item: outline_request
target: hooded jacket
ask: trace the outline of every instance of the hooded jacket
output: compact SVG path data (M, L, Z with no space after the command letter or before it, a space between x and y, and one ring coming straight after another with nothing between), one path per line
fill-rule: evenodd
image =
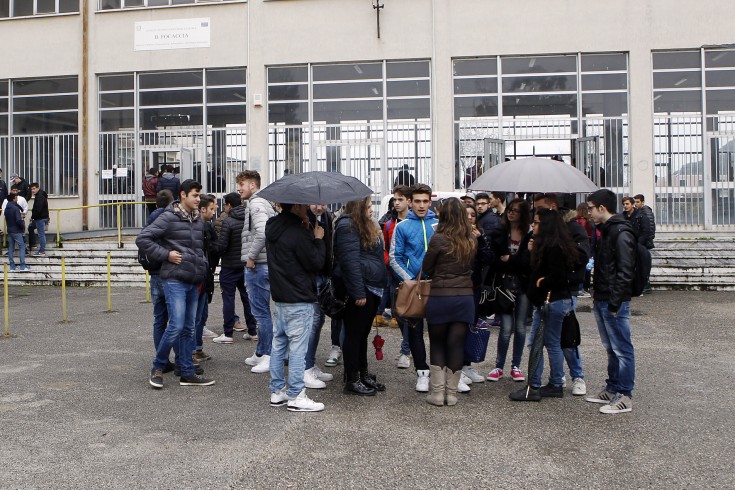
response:
M356 300L366 298L366 286L383 289L387 280L387 272L383 260L383 252L384 248L382 239L378 239L369 248L364 248L351 218L347 215L343 215L335 222L334 239L334 252L335 260L334 277L340 279L350 297Z
M203 224L198 210L186 214L179 206L179 202L174 202L151 223L142 230L136 239L136 245L153 260L161 262L160 277L164 280L176 280L191 284L199 284L203 283L208 272L208 262L204 253ZM180 264L174 264L168 261L169 251L179 251L182 255L182 260Z
M242 244L241 255L241 260L246 263L248 259L252 259L256 263L267 263L266 241L265 232L266 224L269 219L276 216L276 212L270 202L263 198L256 195L251 196L246 205L246 212L241 237Z
M32 209L31 220L49 220L48 198L47 193L40 188L34 197L34 201Z
M236 207L232 208L227 217L222 223L218 232L217 249L221 258L221 266L224 268L239 269L243 269L245 264L241 259L241 250L242 244L241 237L244 220L246 214L245 207L241 205Z
M21 214L22 212L21 208L15 201L8 201L4 211L4 213L7 225L7 233L9 234L24 233L25 229L25 224Z
M616 214L611 217L601 226L602 232L595 257L593 282L594 300L607 301L609 311L617 311L622 303L631 299L632 284L634 277L634 266L636 258L636 239L632 228L622 215Z
M267 252L267 260L271 294L273 301L281 303L313 303L317 302L316 275L324 267L326 248L323 240L315 239L311 230L305 228L300 218L290 212L283 212L267 221L265 229L265 244Z
M420 218L410 211L406 219L397 224L394 229L390 250L390 266L398 281L414 279L418 276L425 254L428 249L429 242L434 233L438 221L434 212L429 210L424 218Z
M179 179L172 173L167 172L162 175L158 180L156 187L156 192L163 190L167 190L171 191L175 200L178 200L180 196L180 188L181 184Z

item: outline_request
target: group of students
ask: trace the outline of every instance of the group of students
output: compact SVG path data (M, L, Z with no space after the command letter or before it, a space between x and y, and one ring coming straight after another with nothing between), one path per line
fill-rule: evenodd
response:
M29 185L25 180L16 174L11 177L11 187L8 193L4 184L0 188L2 203L2 213L5 217L8 246L8 262L10 271L30 271L30 267L26 263L26 254L34 249L37 232L39 247L34 256L41 257L46 256L46 232L50 218L48 204L48 198L46 192L40 188L40 184L35 182ZM26 219L29 207L28 201L33 199L30 222L26 229ZM15 251L18 246L19 264L15 264ZM28 241L27 246L25 240L26 230Z
M432 190L425 183L394 188L394 209L379 223L373 218L370 197L346 203L335 219L323 204L273 204L258 196L261 176L250 170L237 176L238 196L230 204L218 238L213 229L207 246L204 221L214 218L214 202L199 196L201 185L189 180L182 182L179 200L166 206L141 233L136 241L141 251L160 264L157 299L166 311L165 320L154 298L154 341L157 351L149 382L156 388L163 388L163 373L178 370L181 385L212 385L214 381L203 377L202 362L211 358L201 350L208 298L212 297L215 262L222 256L220 279L224 308L224 333L213 340L218 343L232 343L235 289L239 289L248 320L246 337L259 340L254 355L245 360L254 373L270 373L271 406L287 406L290 411L322 411L325 405L308 398L305 388L322 388L334 377L316 366L316 351L325 317L317 301L317 293L328 281L338 297L346 297L346 307L338 319L332 318L332 345L326 366L344 362L344 393L369 397L386 388L368 368L368 338L376 313L386 306L381 300L387 288L392 298L400 282L422 276L433 281L424 319L395 318L403 334L399 368L412 358L417 375L416 391L428 393L427 402L436 405L456 405L458 392L467 391L469 383L485 380L464 357L467 328L478 323L479 289L492 276L517 293L513 311L500 315L501 333L498 340L496 366L485 379L496 381L502 377L511 336L515 336L510 376L516 381L526 381L520 366L526 340L526 325L530 307L535 313L530 337L535 336L544 306L544 340L552 373L548 383L542 386L543 364L532 374L527 387L510 395L517 401L563 396L565 357L572 377L574 395L587 393L578 352L562 351L559 341L561 321L575 306L590 251L587 232L574 220L565 221L554 195L541 195L534 203L534 213L525 199L513 199L500 215L489 209L490 195L480 194L470 204L453 197L442 201L437 214L432 209ZM604 414L630 411L635 366L629 328L630 260L633 252L626 232L633 229L616 213L616 198L612 192L604 189L591 195L588 202L591 218L600 225L594 273L595 314L603 343L608 353L608 380L602 392L588 400L604 404ZM425 324L430 336L428 364L424 339ZM168 361L172 347L176 354L176 364ZM241 246L239 262L233 249Z

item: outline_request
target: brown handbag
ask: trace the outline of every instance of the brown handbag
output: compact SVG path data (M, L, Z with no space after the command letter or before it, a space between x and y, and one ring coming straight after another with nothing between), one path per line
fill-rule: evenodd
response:
M422 270L418 276L419 279L407 280L400 283L397 288L395 304L396 312L398 316L408 318L424 318L428 299L430 295L431 284L431 280L420 280L422 276Z

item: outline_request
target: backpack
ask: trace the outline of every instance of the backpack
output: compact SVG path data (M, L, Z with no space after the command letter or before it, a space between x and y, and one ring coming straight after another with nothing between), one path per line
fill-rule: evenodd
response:
M581 343L581 336L580 325L573 310L563 318L560 340L561 348L577 348Z
M652 264L652 257L650 251L644 244L640 242L636 233L630 230L635 242L633 250L635 257L633 276L633 280L631 286L631 296L635 297L641 295L649 281Z
M140 265L147 271L158 270L162 267L162 263L148 258L148 256L139 247L137 254L137 260Z

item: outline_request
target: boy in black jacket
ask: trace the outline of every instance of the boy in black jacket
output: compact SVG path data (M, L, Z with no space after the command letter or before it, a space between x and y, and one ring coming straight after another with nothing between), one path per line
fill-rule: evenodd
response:
M34 246L34 233L37 229L39 240L39 250L33 256L45 256L46 240L46 231L49 221L48 198L46 192L40 189L39 183L35 182L31 184L31 190L34 201L32 211L31 222L28 228L29 242L29 250L32 250Z
M195 342L193 358L196 362L210 360L211 356L203 352L203 331L208 318L208 305L212 300L214 289L214 273L219 261L219 255L217 249L217 238L213 222L217 208L215 196L205 195L200 198L199 210L203 224L203 250L208 262L208 268L204 283L199 291L199 298L197 308L195 330Z

